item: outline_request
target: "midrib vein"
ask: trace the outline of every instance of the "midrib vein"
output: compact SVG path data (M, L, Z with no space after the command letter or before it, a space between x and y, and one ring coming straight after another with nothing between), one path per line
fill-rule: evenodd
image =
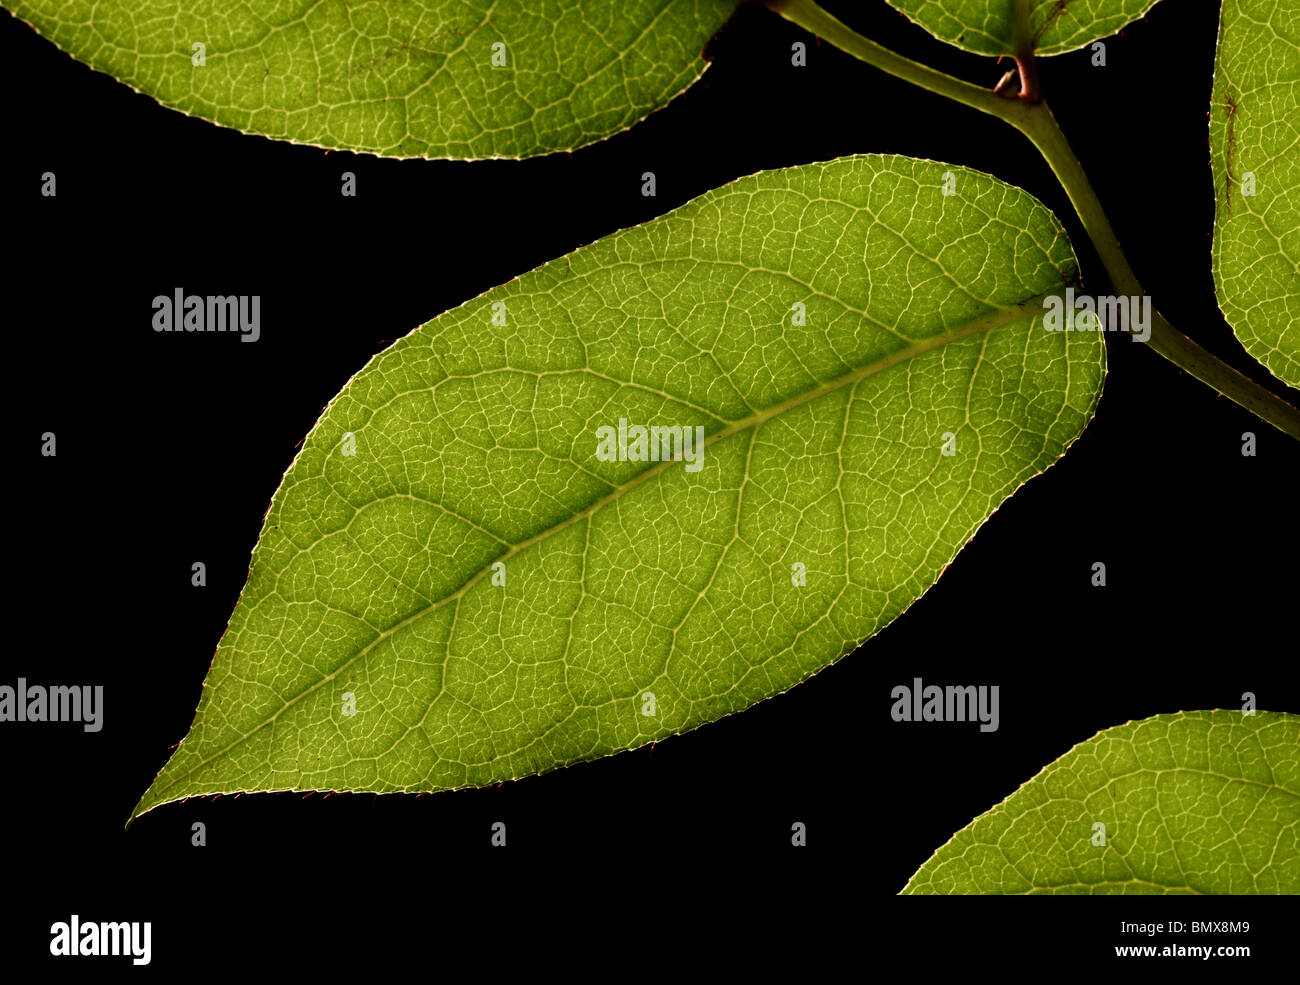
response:
M301 700L328 684L363 658L376 647L406 627L461 597L499 562L504 562L547 538L591 517L605 506L675 465L680 460L669 460L652 466L566 519L531 536L493 558L470 577L454 592L419 610L379 633L374 639L330 673L291 698L266 720L157 789L151 788L154 802L145 811L162 803L161 794L270 725ZM750 428L756 429L773 418L950 343L1042 312L1044 299L1061 290L1064 282L1012 306L1001 307L946 332L913 344L819 386L743 418L707 437L701 447L706 448ZM138 806L131 819L142 813ZM177 750L178 755L189 735Z

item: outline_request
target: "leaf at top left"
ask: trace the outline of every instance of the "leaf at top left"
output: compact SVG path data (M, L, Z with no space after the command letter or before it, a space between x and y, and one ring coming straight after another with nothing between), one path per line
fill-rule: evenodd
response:
M735 8L736 0L431 0L254 0L239 5L207 0L6 0L4 6L71 56L172 108L240 131L300 143L399 157L474 159L527 157L578 148L625 130L687 89L705 70L702 48Z

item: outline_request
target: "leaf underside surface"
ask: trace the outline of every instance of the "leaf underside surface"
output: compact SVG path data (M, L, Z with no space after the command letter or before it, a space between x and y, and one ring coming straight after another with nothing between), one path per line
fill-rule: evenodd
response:
M1212 265L1219 306L1245 349L1280 379L1300 389L1300 0L1227 0L1222 6L1210 119L1210 141L1216 205Z
M937 38L965 50L986 55L1015 55L1017 51L1014 11L1016 0L886 0L891 5ZM1054 55L1074 50L1111 35L1145 15L1158 0L1029 0L1029 19L1036 55Z
M923 865L902 892L910 894L1300 894L1300 716L1262 711L1250 716L1223 710L1166 714L1108 729L1073 748L1002 802L961 830Z
M242 131L299 143L400 157L477 159L526 157L578 148L626 129L688 88L704 71L703 47L734 10L737 0L405 0L263 0L235 5L217 0L5 0L4 6L73 57L176 110ZM195 65L195 44L202 44L205 64Z
M732 713L786 690L851 651L920 597L1004 498L1059 458L1090 419L1104 379L1105 347L1097 333L1045 331L1042 298L1078 281L1075 259L1059 222L1029 194L973 170L895 156L861 156L744 177L663 217L588 245L439 316L375 357L328 406L273 497L240 600L217 650L192 728L135 811L195 794L285 790L428 791L486 785L641 746ZM706 443L697 461L602 460L598 427L703 427Z

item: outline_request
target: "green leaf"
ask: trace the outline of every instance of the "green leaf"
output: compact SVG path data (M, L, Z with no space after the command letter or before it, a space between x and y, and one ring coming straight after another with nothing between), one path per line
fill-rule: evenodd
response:
M887 0L891 5L937 38L970 52L999 56L1016 54L1015 0ZM1028 0L1029 27L1037 55L1054 55L1074 50L1113 34L1144 15L1158 0Z
M518 158L578 148L626 129L688 88L706 69L701 50L734 10L736 0L423 0L308 0L234 4L213 0L3 0L7 8L74 57L170 107L237 130L300 143L400 157L451 158ZM197 66L195 44L202 44L205 64Z
M900 157L866 156L757 174L704 195L664 217L596 242L441 315L376 356L329 405L273 498L240 601L218 648L192 728L135 812L194 794L272 790L427 791L484 785L618 752L685 731L784 691L851 651L920 597L1002 500L1061 456L1090 418L1104 378L1104 346L1097 333L1045 331L1042 299L1076 281L1076 262L1059 222L1030 195L973 170ZM601 460L598 427L702 427L703 454L656 462Z
M1210 147L1216 199L1216 215L1212 253L1215 284L1220 308L1246 350L1281 380L1300 388L1300 0L1226 0L1222 8L1210 121Z
M1078 745L958 833L925 863L902 892L909 894L1300 894L1300 716L1262 711L1248 717L1239 711L1195 711L1161 715L1111 728Z

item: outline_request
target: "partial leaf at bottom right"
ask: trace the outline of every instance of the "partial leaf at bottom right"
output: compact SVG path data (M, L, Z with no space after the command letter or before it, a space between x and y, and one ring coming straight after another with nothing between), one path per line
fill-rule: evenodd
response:
M1003 801L954 835L910 879L903 894L1300 894L1300 715L1218 710L1165 714L1111 728L1074 747Z

